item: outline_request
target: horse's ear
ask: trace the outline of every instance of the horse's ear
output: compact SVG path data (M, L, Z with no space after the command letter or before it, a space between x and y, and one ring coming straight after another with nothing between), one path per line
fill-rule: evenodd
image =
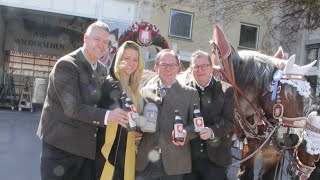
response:
M297 56L293 55L289 58L284 71L285 74L291 74L302 75L306 75L307 73L310 69L317 61L318 60L315 60L312 62L304 66L299 66L295 64L295 57Z
M280 59L286 59L283 49L280 45L277 51L273 57Z
M220 27L219 25L215 25L214 29L213 38L214 43L218 45L221 55L223 59L223 60L228 58L229 55L230 57L231 51L231 46L230 46L224 33Z

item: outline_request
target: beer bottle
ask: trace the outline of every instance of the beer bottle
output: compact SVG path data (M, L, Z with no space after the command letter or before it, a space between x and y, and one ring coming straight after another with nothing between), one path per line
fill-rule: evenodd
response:
M142 126L141 129L144 132L154 133L156 130L157 120L158 108L155 103L148 102L145 106L143 116L145 120L143 128Z
M175 115L174 130L174 140L177 141L183 142L184 140L183 125L182 120L179 114L179 111L177 110L175 110Z
M198 104L194 104L193 106L194 108L193 119L195 130L195 132L199 133L200 131L204 129L204 123L203 118L200 111L198 107Z
M136 130L136 124L135 120L136 116L137 113L133 103L131 99L129 98L125 92L122 93L121 101L122 99L123 108L128 114L128 123L127 125L128 131L132 131Z

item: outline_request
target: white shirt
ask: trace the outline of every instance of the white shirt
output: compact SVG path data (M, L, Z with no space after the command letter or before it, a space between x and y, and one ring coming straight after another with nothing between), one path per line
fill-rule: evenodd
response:
M203 91L205 90L205 88L209 86L212 80L212 74L211 77L208 83L203 87L200 85L195 81L197 86Z

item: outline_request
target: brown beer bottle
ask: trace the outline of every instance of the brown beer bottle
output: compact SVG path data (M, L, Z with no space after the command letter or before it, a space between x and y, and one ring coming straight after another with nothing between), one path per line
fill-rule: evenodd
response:
M194 104L193 106L194 108L193 119L195 130L195 132L199 133L200 131L204 129L204 121L201 113L199 109L198 104Z
M183 142L184 140L183 125L183 123L178 110L175 110L175 115L174 130L174 140L177 141Z
M137 127L135 120L135 116L136 112L134 112L135 110L132 100L128 97L127 98L127 94L124 92L123 91L121 99L122 101L123 108L128 114L128 122L127 127L128 131L132 131L136 130L136 125ZM130 105L133 106L133 107L130 107Z

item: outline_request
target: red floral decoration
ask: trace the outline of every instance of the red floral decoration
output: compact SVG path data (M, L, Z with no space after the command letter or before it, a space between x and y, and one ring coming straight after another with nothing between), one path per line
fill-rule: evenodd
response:
M159 34L159 29L154 25L147 22L142 21L141 23L136 22L129 26L129 29L124 32L120 37L118 42L119 46L120 47L125 41L130 40L136 42L141 45L138 40L139 36L139 32L140 30L151 31L151 40L150 45L153 45L161 47L162 49L166 49L169 48L168 44L164 37Z

